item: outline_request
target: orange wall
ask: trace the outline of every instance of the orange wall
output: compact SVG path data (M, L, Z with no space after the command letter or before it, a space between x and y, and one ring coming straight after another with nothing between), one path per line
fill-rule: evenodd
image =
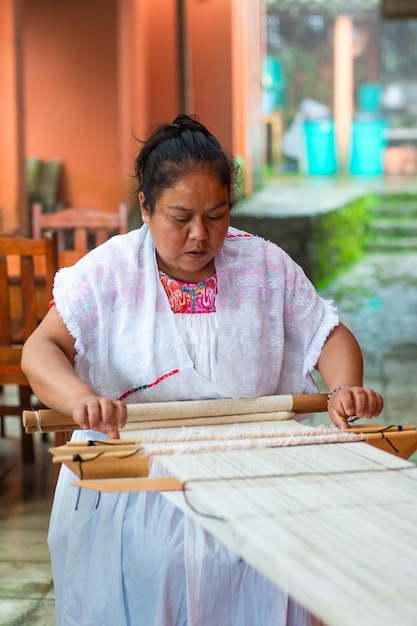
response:
M73 0L66 2L52 2L48 0L24 0L24 67L26 155L46 160L57 157L63 161L63 172L60 200L66 203L103 209L114 209L121 198L120 177L118 158L118 102L116 0Z
M155 124L172 119L177 112L178 97L177 92L175 0L119 0L118 5L119 24L118 31L119 77L119 147L120 161L119 168L123 190L123 196L132 207L137 203L133 194L137 181L132 177L134 162L141 145L137 140L143 140Z
M135 182L131 177L135 157L140 146L135 138L143 139L153 125L173 118L179 111L176 24L176 0L0 0L1 33L5 26L4 16L22 3L23 67L24 120L19 125L19 106L14 102L11 111L6 110L5 119L10 120L16 136L11 141L15 151L4 149L4 139L0 143L0 158L4 153L15 159L18 149L18 136L25 139L24 156L47 160L59 157L64 166L59 200L65 204L113 210L121 199L130 201ZM251 152L256 145L257 107L252 92L259 92L258 73L254 69L257 62L259 5L264 0L186 0L191 65L192 111L215 133L226 148L245 157L248 165L247 180L250 184L253 162ZM10 189L15 183L11 174L8 178L8 190L0 192L0 201L7 192L16 199L17 191ZM13 56L13 33L9 30L8 54ZM0 79L7 63L0 62ZM25 175L19 172L21 189ZM18 210L13 207L14 216L19 221ZM245 38L251 30L250 42Z
M192 98L192 111L219 139L230 152L233 146L231 121L232 109L231 25L232 15L232 0L188 0L187 7L190 38Z
M15 0L0 0L0 118L2 125L0 133L0 228L7 231L18 230L21 221L25 222L24 217L26 202L24 186L22 180L24 172L23 131L21 89L21 38L19 29L21 16L20 11L20 3Z
M262 158L262 127L260 113L260 75L261 19L262 0L188 0L187 5L190 36L192 99L192 110L221 141L225 148L235 155L243 158L245 163L245 193L250 194L259 182L259 174Z
M146 0L148 4L148 12L147 29L148 43L146 48L147 64L147 85L143 85L148 103L148 118L149 126L166 121L172 120L178 112L177 80L178 82L177 63L176 20L176 0Z
M148 106L144 87L147 83L147 60L144 51L148 44L147 13L147 3L133 0L126 0L118 3L118 51L119 81L118 96L119 118L119 173L122 181L123 197L132 204L132 191L136 183L132 177L134 159L138 151L138 143L136 137L141 138L148 126Z
M260 186L263 155L263 130L260 105L260 92L261 78L260 73L262 52L262 18L265 7L263 0L240 0L234 7L232 23L232 105L231 124L233 131L233 153L243 159L244 165L244 191L246 195L250 195L256 187Z

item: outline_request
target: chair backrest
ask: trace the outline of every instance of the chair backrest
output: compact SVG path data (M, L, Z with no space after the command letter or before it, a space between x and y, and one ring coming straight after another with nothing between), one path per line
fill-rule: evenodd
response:
M52 295L53 280L58 267L57 233L49 232L40 240L25 238L0 232L0 384L14 384L23 385L27 382L20 367L21 349L24 342L34 330L47 311Z
M41 203L35 203L32 207L32 222L33 234L34 238L40 238L45 229L52 229L58 232L58 247L61 252L68 249L66 233L73 232L72 249L74 255L67 255L73 262L88 252L88 250L104 242L113 234L125 234L128 229L127 207L126 203L120 203L117 212L100 211L87 208L67 208L51 213L42 213Z

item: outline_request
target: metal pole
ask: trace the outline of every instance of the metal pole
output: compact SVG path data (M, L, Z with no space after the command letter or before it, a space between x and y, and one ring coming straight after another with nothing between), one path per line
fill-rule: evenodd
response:
M177 44L178 66L178 98L179 112L191 114L191 89L190 66L188 39L187 14L186 9L186 0L176 0L177 8L176 14L177 20Z

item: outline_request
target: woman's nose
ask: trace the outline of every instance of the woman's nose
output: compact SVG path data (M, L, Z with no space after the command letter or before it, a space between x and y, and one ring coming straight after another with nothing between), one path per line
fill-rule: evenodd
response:
M197 219L190 224L190 238L197 240L202 240L207 239L208 233L207 226L204 219Z

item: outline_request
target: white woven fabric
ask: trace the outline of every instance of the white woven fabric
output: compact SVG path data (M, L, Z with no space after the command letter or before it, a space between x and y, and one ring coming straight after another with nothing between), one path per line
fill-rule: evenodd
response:
M138 230L113 238L80 260L75 266L61 270L55 279L54 297L58 310L76 342L76 369L80 376L100 392L117 398L129 389L151 384L162 375L177 369L178 373L168 378L157 388L149 388L130 395L128 402L146 402L152 399L169 400L194 399L201 397L200 385L204 385L203 398L235 397L292 393L309 393L317 391L309 373L316 363L329 332L338 322L334 308L320 299L301 269L276 245L232 228L222 251L215 260L219 291L216 299L217 347L216 362L211 381L197 373L176 324L163 288L159 282L153 243L147 225Z

